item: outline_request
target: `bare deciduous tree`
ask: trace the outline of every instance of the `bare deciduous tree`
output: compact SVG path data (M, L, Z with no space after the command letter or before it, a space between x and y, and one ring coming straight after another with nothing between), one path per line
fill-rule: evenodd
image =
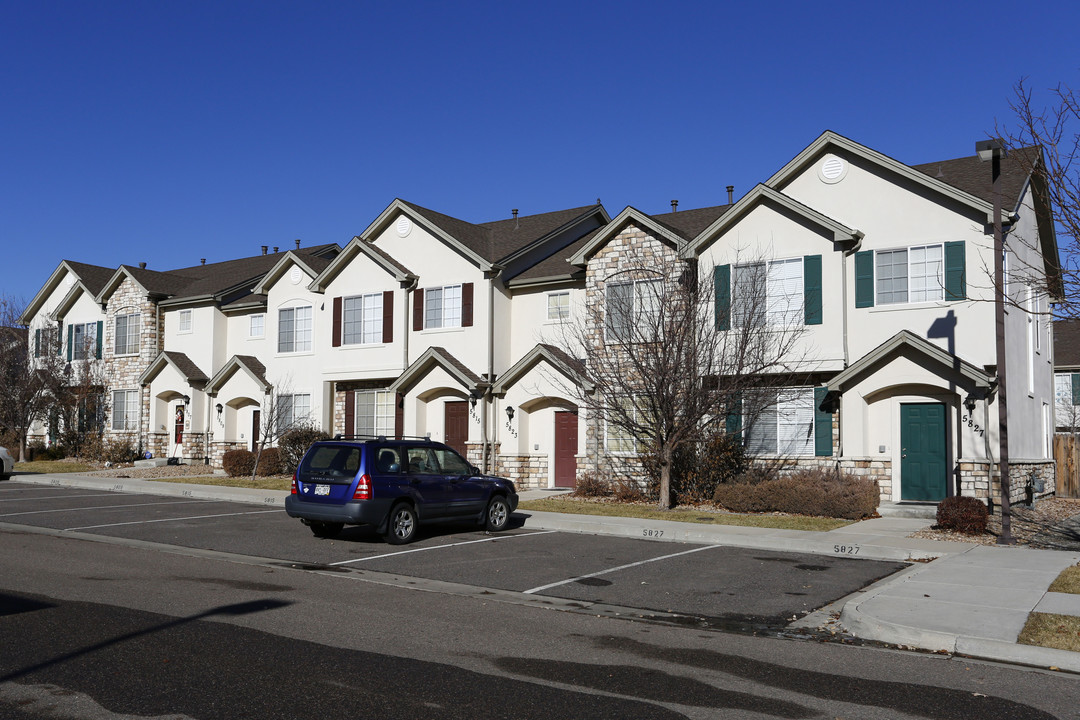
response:
M1051 206L1054 217L1038 216L1040 227L1049 228L1052 221L1057 233L1060 256L1060 271L1064 294L1057 311L1060 316L1080 317L1080 132L1075 125L1080 119L1080 102L1069 87L1061 84L1049 90L1051 98L1049 107L1041 105L1026 82L1022 80L1016 84L1010 105L1016 116L1012 123L999 124L995 132L1005 141L1011 162L1017 163L1039 183ZM1028 268L1014 262L1016 254L1010 253L1009 275L1021 278L1028 286L1048 292L1047 280L1041 268ZM1040 251L1032 257L1041 257L1038 237L1024 238L1010 232L1006 243L1021 242L1029 244Z
M310 405L305 408L296 399L306 396L310 404L310 396L295 394L289 378L284 378L272 387L265 396L260 416L260 436L256 452L256 460L252 473L253 483L258 470L259 461L265 448L277 445L282 436L296 428L306 426L310 418Z
M26 462L27 433L35 421L48 421L49 411L63 394L65 361L59 354L58 338L55 333L43 332L32 335L30 330L20 322L21 310L26 304L10 296L0 296L0 399L0 428L15 433L19 443L18 456L20 462Z
M777 396L749 390L787 384L805 357L798 342L802 334L803 297L799 293L797 305L789 296L768 297L771 268L767 262L734 263L718 294L711 272L699 278L695 265L673 260L637 264L605 279L585 306L582 320L564 325L556 342L565 353L583 360L591 391L584 384L568 389L589 412L606 424L608 450L650 455L660 469L659 506L671 507L671 473L674 454L681 445L725 432L728 415L752 418Z

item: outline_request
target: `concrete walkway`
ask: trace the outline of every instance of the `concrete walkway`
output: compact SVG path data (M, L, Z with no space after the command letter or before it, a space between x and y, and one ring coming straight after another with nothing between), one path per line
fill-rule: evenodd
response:
M1080 616L1080 595L1051 593L1046 590L1063 569L1080 563L1080 552L1003 547L917 539L907 536L933 523L925 518L886 517L864 521L827 532L819 532L701 524L519 510L526 528L687 542L915 563L912 567L842 601L841 624L856 637L914 648L1080 673L1080 653L1021 645L1015 642L1031 611ZM72 475L16 475L13 480L50 485L242 502L281 507L287 492ZM557 491L533 490L521 492L522 501L555 496Z

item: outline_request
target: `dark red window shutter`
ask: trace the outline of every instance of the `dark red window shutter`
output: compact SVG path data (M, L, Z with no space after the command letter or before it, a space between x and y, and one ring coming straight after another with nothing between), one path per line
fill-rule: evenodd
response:
M413 297L413 331L423 330L424 324L424 293L423 289L415 289Z
M384 291L382 302L382 343L393 343L393 315L394 291Z
M464 283L462 286L461 298L462 296L461 319L463 327L471 327L473 324L473 283Z
M401 393L396 393L395 400L395 437L401 440L403 432L404 410L404 395Z
M333 310L332 347L340 347L341 343L342 309L342 297L335 297L333 300Z
M344 425L345 426L342 432L343 436L350 436L355 434L355 391L349 390L345 392Z

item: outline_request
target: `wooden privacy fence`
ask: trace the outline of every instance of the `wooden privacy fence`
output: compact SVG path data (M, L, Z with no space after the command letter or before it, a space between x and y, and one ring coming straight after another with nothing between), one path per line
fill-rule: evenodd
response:
M1058 434L1054 436L1054 457L1056 464L1056 496L1067 498L1080 498L1080 436L1069 434Z

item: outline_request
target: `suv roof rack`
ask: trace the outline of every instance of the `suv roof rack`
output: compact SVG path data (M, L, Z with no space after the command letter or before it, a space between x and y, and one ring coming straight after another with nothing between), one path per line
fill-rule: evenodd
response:
M415 436L399 435L389 438L385 435L374 435L366 434L352 435L337 434L332 438L336 441L343 440L372 440L381 441L396 440L431 441L430 435L424 436Z

